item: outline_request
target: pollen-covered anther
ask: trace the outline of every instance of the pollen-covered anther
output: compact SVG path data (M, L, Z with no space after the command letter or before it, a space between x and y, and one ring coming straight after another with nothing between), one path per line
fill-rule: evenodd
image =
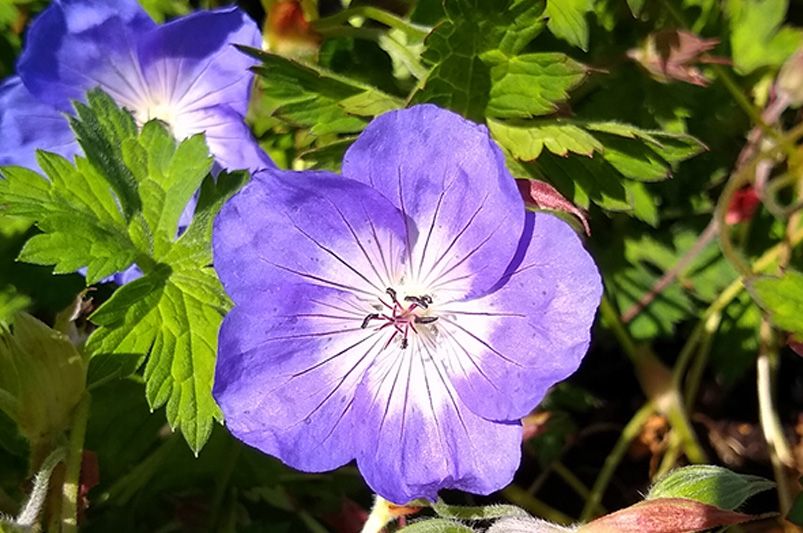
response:
M387 288L386 292L390 298L390 304L382 298L378 299L387 311L383 313L370 313L362 321L361 328L365 329L374 321L383 322L377 329L393 328L393 332L386 342L384 348L388 347L397 336L401 335L401 348L406 349L409 343L409 335L410 331L417 333L416 325L428 325L437 321L438 317L430 314L421 314L428 310L432 300L430 295L417 296L406 296L403 300L407 305L403 304L399 301L397 292L392 288Z

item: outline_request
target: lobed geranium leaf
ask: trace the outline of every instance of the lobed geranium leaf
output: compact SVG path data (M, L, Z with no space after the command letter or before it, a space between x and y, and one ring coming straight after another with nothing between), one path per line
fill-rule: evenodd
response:
M674 470L656 482L647 495L646 500L652 500L662 498L685 498L727 510L733 510L739 507L749 498L756 494L771 489L775 486L773 482L761 477L749 475L737 474L725 468L713 465L693 465Z
M123 159L138 181L138 191L142 201L142 214L149 230L149 238L152 242L152 254L155 259L159 260L172 244L178 229L179 219L185 207L209 172L212 162L203 135L194 135L177 146L172 137L160 122L152 121L145 124L138 138L126 141L122 148Z
M497 89L496 98L504 100L510 91L516 89L521 70L528 70L528 59L514 61L515 57L545 26L544 8L546 3L542 0L487 2L479 0L449 0L444 4L446 19L427 37L423 58L433 66L422 88L413 97L413 103L431 102L453 110L469 118L481 121L491 98L492 86L492 66L497 69L493 78L502 85ZM539 84L545 80L529 80ZM505 75L508 70L512 76Z
M0 180L0 205L6 214L30 217L42 232L27 241L20 255L21 260L55 266L55 272L70 272L87 265L87 283L94 283L135 263L145 276L120 288L90 318L98 327L85 345L92 358L88 374L90 387L133 373L145 360L146 397L152 409L166 405L168 423L179 430L197 453L209 437L214 420L221 415L211 395L218 327L230 304L211 266L211 227L214 216L228 197L244 184L245 173L221 174L216 182L208 177L212 162L202 134L176 143L162 122L152 121L138 129L131 116L100 91L91 91L85 104L76 104L78 116L71 121L86 156L71 163L57 155L40 152L37 160L49 179L29 170L11 166L2 170L5 179ZM176 238L180 215L198 188L202 187L192 224L180 237Z
M555 155L564 156L573 153L590 157L595 152L602 152L605 148L594 136L580 125L560 120L551 120L533 121L520 125L489 119L488 124L489 129L496 140L510 151L513 156L524 161L531 161L537 159L544 148Z
M771 321L779 328L803 337L803 273L793 270L789 270L779 277L765 276L756 278L748 283L751 293L759 304L769 315Z
M75 103L76 117L70 117L70 125L87 157L110 184L116 193L125 214L130 216L141 209L141 202L136 191L137 185L131 170L123 162L121 149L124 142L137 136L137 126L130 113L116 105L113 99L100 90L92 90L87 95L87 104Z
M137 251L129 237L125 220L116 206L115 196L111 194L108 181L84 160L79 159L76 167L55 153L38 152L38 162L50 179L46 179L35 172L18 167L6 167L0 170L5 179L0 180L0 203L5 214L30 217L43 232L30 239L21 251L20 259L31 263L53 265L55 273L69 273L87 265L87 279L90 284L126 268L134 261Z
M803 41L803 32L788 26L782 26L788 7L788 0L728 0L726 8L730 21L732 57L736 70L742 74L748 74L757 69L766 66L779 67Z
M260 60L262 64L253 69L256 74L265 79L260 91L266 100L266 107L273 110L273 115L284 121L300 127L308 128L312 135L317 136L328 134L358 133L364 128L370 118L383 112L404 106L400 100L373 87L336 74L320 67L307 65L273 54L250 48L241 47L243 51Z
M556 36L575 46L588 51L589 30L585 15L594 8L592 0L547 0L546 13L548 20L547 25L549 30Z
M221 414L211 395L219 325L228 306L228 299L211 267L170 271L167 266L145 277L127 284L115 293L91 318L100 328L88 339L87 348L94 354L130 354L149 353L144 375L146 382L146 395L149 405L154 409L166 404L166 414L171 427L180 429L195 453L201 449L211 434L213 419L221 419Z
M580 84L587 76L588 68L562 53L533 53L509 57L498 54L486 54L486 61L492 65L490 71L491 85L486 113L488 116L503 118L526 118L554 113L558 108L558 104L567 100L569 96L568 91Z
M496 141L505 148L511 158L520 162L511 164L511 170L520 177L532 176L549 182L577 205L587 209L592 202L607 210L616 211L627 211L653 225L658 223L657 206L641 183L666 179L677 164L703 151L706 147L690 135L643 129L616 122L590 122L564 119L519 121L505 121L489 119L488 126Z

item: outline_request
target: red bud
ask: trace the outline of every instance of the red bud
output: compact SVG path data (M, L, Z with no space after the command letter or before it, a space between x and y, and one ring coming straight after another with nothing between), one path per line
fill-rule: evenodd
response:
M590 228L585 213L562 195L558 190L548 183L537 180L517 179L517 185L526 205L544 209L554 210L571 214L578 218L582 225L587 235L591 234Z
M696 501L682 498L659 498L645 501L597 519L581 527L577 533L677 533L701 531L717 527L732 525L754 520L764 517L730 511Z

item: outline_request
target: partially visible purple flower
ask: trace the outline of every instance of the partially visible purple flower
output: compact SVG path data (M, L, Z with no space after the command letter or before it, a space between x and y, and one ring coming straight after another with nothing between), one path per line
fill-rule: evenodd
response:
M214 391L230 431L238 438L300 470L316 472L336 468L354 459L372 490L399 505L419 497L434 499L440 489L449 487L487 495L510 482L520 461L521 419L539 403L550 386L576 371L588 347L590 328L602 293L597 267L569 225L552 215L527 213L501 153L484 128L429 104L383 115L371 123L344 156L343 177L327 173L267 171L258 175L222 209L214 225L214 265L235 306L224 320L220 334Z
M236 50L234 43L258 47L262 39L256 24L237 8L197 12L160 26L152 21L135 0L56 0L31 24L18 66L18 76L6 81L0 88L0 165L16 164L35 167L34 150L40 148L70 156L79 151L63 114L71 112L71 100L81 100L89 89L100 87L133 113L140 123L156 118L163 120L179 140L204 131L210 148L220 168L257 170L275 166L254 140L244 121L253 75L248 70L255 61Z

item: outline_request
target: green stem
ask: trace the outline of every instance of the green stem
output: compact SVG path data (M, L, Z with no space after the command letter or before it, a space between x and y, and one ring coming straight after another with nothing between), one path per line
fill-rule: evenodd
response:
M757 362L757 384L760 422L767 446L772 465L778 493L780 510L783 514L791 507L792 499L788 482L785 465L794 465L794 460L783 433L783 428L778 416L774 400L773 387L778 361L778 353L772 329L767 320L762 320L760 335L762 347Z
M76 533L78 529L77 519L80 478L85 436L89 417L91 398L86 392L75 412L70 433L65 464L65 479L62 487L61 524L61 533Z
M713 341L714 336L720 325L722 316L720 312L716 312L700 323L704 332L700 346L697 351L694 363L690 369L686 379L686 385L684 390L684 394L686 401L686 408L691 410L694 404L697 393L702 377L703 371L707 363Z
M392 49L414 77L418 80L424 79L430 71L422 65L418 56L412 52L409 47L399 42L390 35L384 34L379 37L379 44L386 49Z
M133 469L114 483L105 494L102 494L96 503L100 504L111 501L118 506L124 506L128 504L129 500L141 490L157 472L161 468L163 463L181 441L178 436L171 436L146 458L138 463Z
M324 32L328 29L334 26L338 26L348 22L352 17L361 17L375 21L402 32L406 34L410 37L417 40L423 40L429 33L431 29L427 27L417 25L410 22L387 11L371 6L357 6L343 10L330 16L319 19L311 24L317 32Z
M630 358L632 363L636 366L640 366L644 359L644 352L638 349L634 342L627 331L616 310L607 295L603 294L600 306L600 312L602 317L606 324L612 331L617 338L626 355Z
M512 484L502 490L503 496L512 503L524 509L533 515L554 523L561 525L568 525L573 522L572 518L557 510L531 495L527 491L516 485Z
M635 366L637 377L645 394L659 411L666 416L669 421L682 438L685 453L692 462L704 462L706 458L685 411L685 405L681 398L680 391L674 384L673 376L648 346L637 346L630 336L620 318L618 313L608 298L604 294L600 307L601 313L606 323L612 330L617 337L624 350Z
M591 492L585 484L578 478L565 466L558 460L551 465L553 471L571 488L586 501L590 498ZM598 503L596 507L595 511L601 515L607 514L607 511L601 503Z
M15 521L16 525L26 530L35 528L46 502L49 491L49 486L53 472L56 467L65 458L65 452L64 448L60 447L50 453L44 460L39 470L34 478L34 481L29 498ZM55 528L58 529L57 523Z
M654 479L658 479L674 468L680 455L682 446L682 442L678 434L674 432L669 434L669 444L658 469L653 478Z
M240 441L232 439L229 448L229 452L226 457L224 466L221 470L217 480L211 506L209 523L213 528L218 524L221 507L232 475L236 467L242 448Z
M639 434L648 417L654 413L655 409L650 401L638 410L624 428L612 451L608 455L586 501L580 517L581 522L588 522L594 515L595 511L601 503L602 497L615 471L631 443Z

